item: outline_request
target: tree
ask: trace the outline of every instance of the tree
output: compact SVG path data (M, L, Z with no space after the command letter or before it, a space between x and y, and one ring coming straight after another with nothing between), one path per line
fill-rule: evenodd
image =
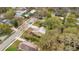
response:
M62 21L63 27L61 29L61 33L63 33L65 28L71 27L69 28L73 27L75 28L76 26L77 28L76 24L77 20L76 19L76 15L70 12L69 11L65 17L64 15L64 19Z
M65 25L67 27L75 27L76 25L77 20L76 19L76 15L71 13L70 13L66 19L64 20L66 20Z
M78 34L68 33L58 33L58 31L54 30L50 31L48 31L45 35L40 38L42 39L39 39L39 42L37 42L38 47L40 47L40 49L46 51L46 50L49 51L61 51L59 50L64 51L75 51L79 50L79 38Z
M12 22L10 23L12 23L14 27L18 27L18 23L17 20L12 20Z
M69 27L64 29L64 33L70 33L77 34L78 32L78 31L77 27Z
M43 36L42 36L41 40L40 38L38 43L37 43L41 50L46 50L44 51L49 50L47 51L56 50L64 50L63 35L62 37L59 41L58 37L59 35L58 31L54 30L53 31L49 31Z
M14 17L15 13L16 12L12 9L10 9L6 12L5 17L8 19L12 19Z
M3 13L8 12L6 11L11 8L8 7L0 7L0 13Z
M47 29L51 30L57 28L61 28L62 26L62 22L59 17L54 16L50 18L45 18L45 22L43 23L43 27L44 25Z
M53 8L35 8L37 9L36 16L41 17L51 17L51 13L53 13Z
M0 24L0 31L1 33L0 34L10 34L11 32L10 26L6 24Z

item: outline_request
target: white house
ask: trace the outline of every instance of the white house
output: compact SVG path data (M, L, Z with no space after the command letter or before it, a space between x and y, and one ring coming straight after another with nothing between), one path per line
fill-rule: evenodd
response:
M34 9L29 12L32 14L36 12L37 11Z
M39 27L32 25L30 28L32 29L32 33L38 36L43 36L41 35L45 34L46 30L44 27Z

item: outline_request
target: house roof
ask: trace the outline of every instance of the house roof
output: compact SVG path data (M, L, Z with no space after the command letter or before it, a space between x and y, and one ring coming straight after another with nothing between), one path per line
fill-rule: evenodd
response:
M33 10L30 11L30 13L35 13L37 11L33 9Z
M28 48L29 50L32 49L32 50L37 50L38 48L37 48L37 45L34 44L30 42L26 41L20 43L19 48L26 51ZM29 49L29 48L31 48Z
M4 20L0 20L0 23L7 24L9 24L10 26L11 22L11 21L7 19L2 19Z
M39 27L32 25L31 27L33 30L33 32L39 32L43 34L45 34L46 31L44 27Z

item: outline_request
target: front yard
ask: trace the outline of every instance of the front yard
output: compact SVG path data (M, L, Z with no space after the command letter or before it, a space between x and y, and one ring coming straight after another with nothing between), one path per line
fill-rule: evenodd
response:
M10 47L5 50L8 51L17 51L18 50L18 46L21 41L17 40L10 46Z

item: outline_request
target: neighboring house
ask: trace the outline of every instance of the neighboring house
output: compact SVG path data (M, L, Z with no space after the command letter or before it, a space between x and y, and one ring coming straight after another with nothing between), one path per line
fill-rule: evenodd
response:
M41 36L44 34L45 34L46 31L44 27L40 27L34 26L33 25L29 28L33 30L31 31L34 35Z
M31 12L25 14L24 17L28 17L35 13L37 11L33 9L34 10L29 11Z
M6 24L11 25L11 21L7 19L2 19L4 20L0 20L0 24Z
M37 11L34 9L29 12L32 14L36 12Z
M27 10L25 9L20 9L16 10L15 18L16 17L22 17L23 14L27 12Z
M37 45L34 44L30 42L24 41L25 42L21 42L18 47L20 49L18 50L25 51L38 51L38 49Z

